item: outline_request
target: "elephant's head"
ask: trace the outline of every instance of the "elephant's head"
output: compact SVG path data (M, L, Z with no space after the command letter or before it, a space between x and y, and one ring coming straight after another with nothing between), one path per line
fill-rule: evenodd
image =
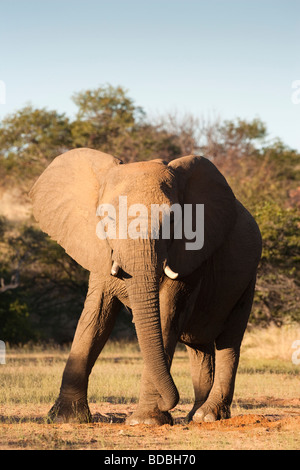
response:
M225 179L211 162L203 157L189 156L172 161L169 165L160 160L122 165L121 161L110 155L88 149L76 149L59 156L53 161L36 182L30 194L33 201L34 214L42 229L63 246L67 253L85 268L93 272L99 272L106 276L115 275L119 269L126 285L140 346L145 364L161 397L159 406L162 411L172 409L178 401L178 393L168 369L163 346L160 322L159 297L159 282L164 273L173 279L191 274L221 245L235 221L235 198ZM196 231L197 204L204 204L204 245L200 250L187 249L188 240L184 229L186 216L182 209L182 237L174 237L174 226L170 231L170 237L162 236L162 217L156 219L153 232L151 228L151 211L154 204L166 207L175 205L182 208L189 203L189 222L193 224L192 230ZM98 208L108 203L116 210L111 217L111 224L116 230L99 237L99 222L103 214ZM142 204L149 217L146 222L142 219L143 215L136 204ZM125 229L119 223L125 210L127 217ZM128 235L132 227L135 236ZM121 207L125 200L127 207Z

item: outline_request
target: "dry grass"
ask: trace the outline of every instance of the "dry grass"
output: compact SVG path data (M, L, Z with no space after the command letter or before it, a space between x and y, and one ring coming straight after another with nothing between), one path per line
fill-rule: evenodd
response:
M177 349L172 368L173 377L180 392L181 400L173 413L175 426L149 427L145 426L131 427L124 424L125 417L135 409L138 398L142 362L137 344L108 343L93 370L90 380L89 401L95 423L82 425L48 425L44 419L58 392L63 370L68 354L68 349L39 347L7 350L7 365L0 365L0 449L111 449L115 450L140 449L188 450L209 449L300 449L300 400L299 396L300 366L292 363L292 342L300 338L300 328L292 327L287 328L249 331L245 336L237 379L231 419L216 423L186 424L183 419L194 401L187 354L181 346Z

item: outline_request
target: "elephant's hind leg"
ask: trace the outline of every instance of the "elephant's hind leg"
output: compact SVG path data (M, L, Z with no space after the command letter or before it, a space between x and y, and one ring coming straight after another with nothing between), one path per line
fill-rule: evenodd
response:
M214 421L220 419L230 418L231 414L230 410L234 392L236 374L238 366L240 351L240 347L247 324L252 305L254 292L255 280L253 280L235 306L227 320L222 333L216 338L215 345L215 369L213 386L206 401L196 412L193 417L193 421L197 422L204 421Z
M191 373L194 390L195 398L194 406L187 416L187 421L191 421L196 412L206 401L213 385L214 373L214 358L215 352L214 343L205 345L192 347L187 345L186 346L189 356Z

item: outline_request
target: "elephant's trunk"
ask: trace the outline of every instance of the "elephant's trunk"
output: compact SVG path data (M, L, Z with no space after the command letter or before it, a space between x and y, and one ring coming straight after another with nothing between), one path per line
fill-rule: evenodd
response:
M160 396L158 403L158 407L163 411L167 411L175 407L178 402L179 398L178 392L169 371L168 365L164 350L160 319L159 296L159 277L157 270L156 260L151 259L151 252L147 258L144 247L140 257L135 252L132 267L134 274L126 282L138 338L139 343L145 366ZM153 252L150 246L149 251Z

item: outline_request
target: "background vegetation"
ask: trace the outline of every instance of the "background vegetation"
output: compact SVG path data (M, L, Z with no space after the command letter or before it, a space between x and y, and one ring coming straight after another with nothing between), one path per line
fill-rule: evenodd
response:
M75 263L60 247L41 232L31 215L28 194L33 182L56 156L72 148L84 146L102 150L119 157L125 162L161 158L168 161L190 153L204 154L214 162L227 178L237 197L253 214L261 229L263 240L263 253L260 265L254 306L250 321L254 324L264 325L300 322L300 243L298 235L300 226L300 154L277 139L269 140L266 125L257 118L249 122L241 119L230 121L215 120L210 122L191 115L179 116L175 113L150 119L141 107L137 106L123 88L106 85L96 89L76 93L73 98L78 110L76 116L72 119L54 110L40 109L27 106L8 116L0 124L0 258L0 338L13 344L44 340L62 343L71 340L81 311L87 287L88 273ZM132 335L128 314L124 311L113 334ZM8 207L6 202L9 195L14 195L14 202ZM20 207L28 208L24 212L20 217Z

